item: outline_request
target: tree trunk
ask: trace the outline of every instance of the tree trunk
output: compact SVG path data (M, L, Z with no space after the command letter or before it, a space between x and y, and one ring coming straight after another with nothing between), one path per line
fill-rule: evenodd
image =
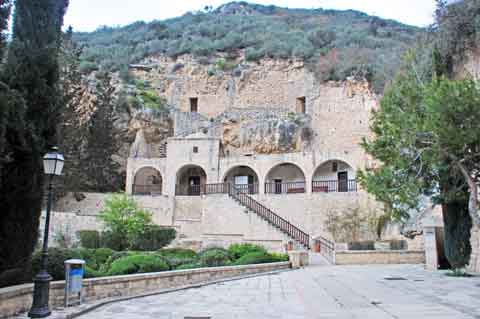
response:
M472 249L471 255L468 268L467 270L471 272L478 273L480 273L480 226L476 225L473 225L471 232L471 237L470 242Z
M468 189L463 190L464 196L459 196L460 190L452 199L450 192L459 185L455 185L455 178L450 178L446 181L442 182L441 187L441 191L444 198L444 202L442 206L444 224L445 236L444 240L445 254L452 268L456 269L465 267L469 262L471 252L470 237L470 232L472 225L472 220L469 213Z

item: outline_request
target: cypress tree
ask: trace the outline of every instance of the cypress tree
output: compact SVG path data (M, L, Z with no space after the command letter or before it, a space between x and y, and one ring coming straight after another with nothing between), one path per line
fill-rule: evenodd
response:
M3 162L0 189L0 266L0 286L11 284L23 280L22 276L38 238L38 228L42 202L43 176L42 157L49 147L55 144L57 122L61 104L59 98L58 81L59 77L58 62L58 55L63 19L69 0L17 0L15 4L12 41L9 48L3 77L5 84L0 90L0 107L7 106L7 111L1 113L0 125L4 124L4 138L5 148L1 155Z
M6 46L5 31L7 30L8 26L8 19L10 15L11 5L11 0L0 0L0 61L2 60Z
M60 58L60 71L62 94L64 108L62 112L59 127L59 145L66 159L63 177L63 185L64 191L69 191L76 192L84 190L83 183L86 180L84 166L84 156L85 142L87 138L87 131L88 118L92 112L90 103L86 102L87 90L87 85L83 83L82 74L79 69L80 61L82 50L76 42L72 40L72 35L73 31L70 27L63 37Z
M118 150L118 144L115 138L117 133L114 124L115 118L115 104L114 93L115 89L111 84L111 77L106 73L98 73L97 78L96 95L94 104L95 110L91 117L88 129L87 143L86 152L87 156L84 162L89 181L93 185L89 185L89 189L94 189L99 192L106 192L119 191L121 188L121 182L118 172L119 165L113 161L112 157Z

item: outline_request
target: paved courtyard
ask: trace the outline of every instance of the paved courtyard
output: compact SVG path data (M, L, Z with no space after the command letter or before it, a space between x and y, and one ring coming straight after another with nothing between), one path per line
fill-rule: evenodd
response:
M298 319L302 318L337 319L351 318L368 319L392 318L425 319L453 319L480 318L480 278L456 278L448 277L441 273L425 272L421 266L403 265L386 266L313 266L308 268L218 284L166 294L116 303L97 309L79 318L86 319L137 319L231 318L254 319Z

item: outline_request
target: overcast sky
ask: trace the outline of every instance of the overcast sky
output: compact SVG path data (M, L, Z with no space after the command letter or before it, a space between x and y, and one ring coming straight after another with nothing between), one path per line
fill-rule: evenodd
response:
M115 26L128 24L139 20L148 21L179 16L187 12L203 9L206 5L219 6L232 0L122 0L71 0L65 21L65 25L72 25L76 31L92 31L102 25ZM411 25L426 26L432 22L435 5L435 0L252 0L251 2L268 5L273 4L278 6L294 8L311 8L354 9L385 18L394 19Z

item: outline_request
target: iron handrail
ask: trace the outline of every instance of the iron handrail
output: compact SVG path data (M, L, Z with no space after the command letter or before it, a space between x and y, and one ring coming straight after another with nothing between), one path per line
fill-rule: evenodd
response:
M243 206L251 210L261 217L287 234L287 235L301 243L302 245L308 249L310 248L310 236L306 233L280 216L275 213L271 210L263 205L247 194L237 189L234 185L228 184L229 196L235 199Z
M314 240L320 244L320 254L326 258L331 262L334 263L335 255L335 243L323 237L319 236Z

